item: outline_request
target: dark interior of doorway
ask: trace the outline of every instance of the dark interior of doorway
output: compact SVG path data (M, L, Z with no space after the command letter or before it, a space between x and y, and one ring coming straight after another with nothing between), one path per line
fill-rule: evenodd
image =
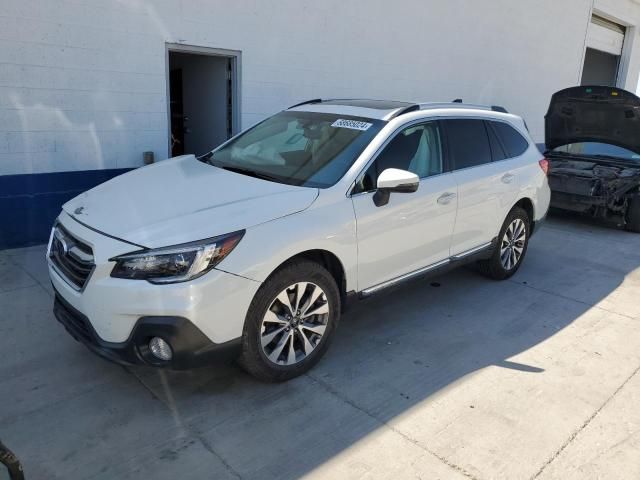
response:
M618 72L619 68L620 56L608 53L591 48L587 48L586 52L582 77L581 81L581 85L599 85L615 87L617 83Z
M212 55L178 51L169 51L169 100L171 140L170 144L171 156L175 156L192 153L198 155L204 154L225 141L233 135L233 58L219 55Z

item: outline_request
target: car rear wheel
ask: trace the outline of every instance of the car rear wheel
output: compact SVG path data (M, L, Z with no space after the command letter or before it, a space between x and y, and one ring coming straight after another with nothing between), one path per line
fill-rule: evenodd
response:
M514 207L507 216L499 234L493 254L489 259L478 262L478 268L484 275L497 280L503 280L508 278L515 274L521 265L527 251L530 234L530 220L526 211L519 207Z
M243 348L240 364L251 374L261 380L271 382L284 381L303 374L315 365L326 351L340 318L340 295L335 281L328 271L316 263L304 260L290 263L271 276L256 294L247 314L243 336Z
M627 211L627 217L626 230L633 232L640 233L640 196L635 196L631 201Z

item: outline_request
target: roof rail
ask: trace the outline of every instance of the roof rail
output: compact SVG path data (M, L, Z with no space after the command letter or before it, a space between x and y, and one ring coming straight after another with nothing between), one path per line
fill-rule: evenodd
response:
M492 111L504 113L509 113L504 107L497 105L492 105L490 108ZM457 98L452 101L452 103L456 103L463 104L463 100L461 98Z
M451 102L449 103L445 102L428 102L420 104L420 110L437 109L469 109L490 110L490 107L483 105L466 104L457 102Z
M496 112L505 113L509 113L504 107L496 105L491 106L472 104L467 104L456 101L449 103L441 103L431 102L423 103L419 104L420 109L424 110L440 108L447 108L462 109L467 108L471 109L488 110Z
M420 105L418 104L414 104L397 110L387 117L386 118L387 122L388 121L401 115L411 112L415 111L420 110Z
M323 100L320 98L316 98L318 99L313 99L301 102L297 104L293 105L287 108L289 109L304 105L308 104L321 103Z

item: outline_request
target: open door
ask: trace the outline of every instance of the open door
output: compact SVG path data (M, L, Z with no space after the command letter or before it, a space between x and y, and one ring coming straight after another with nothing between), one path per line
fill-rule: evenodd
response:
M171 157L186 154L202 155L224 142L235 133L237 124L235 98L237 98L236 81L237 56L231 55L211 54L207 50L189 51L175 51L170 48L168 55L169 110L170 128L170 153Z
M171 157L179 156L184 154L184 132L186 120L184 114L183 99L182 68L175 68L170 70L170 113L171 145Z
M625 27L597 15L593 15L587 34L587 46L582 74L581 85L598 85L616 87L618 82L621 59L626 32Z

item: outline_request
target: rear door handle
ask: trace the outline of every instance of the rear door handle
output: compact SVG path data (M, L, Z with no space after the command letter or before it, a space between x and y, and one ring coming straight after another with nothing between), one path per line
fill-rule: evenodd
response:
M503 183L508 184L512 182L514 179L515 177L516 176L510 173L505 173L507 174L503 175L501 179Z
M437 203L441 204L442 205L446 205L456 198L456 193L447 192L443 194L437 199Z

